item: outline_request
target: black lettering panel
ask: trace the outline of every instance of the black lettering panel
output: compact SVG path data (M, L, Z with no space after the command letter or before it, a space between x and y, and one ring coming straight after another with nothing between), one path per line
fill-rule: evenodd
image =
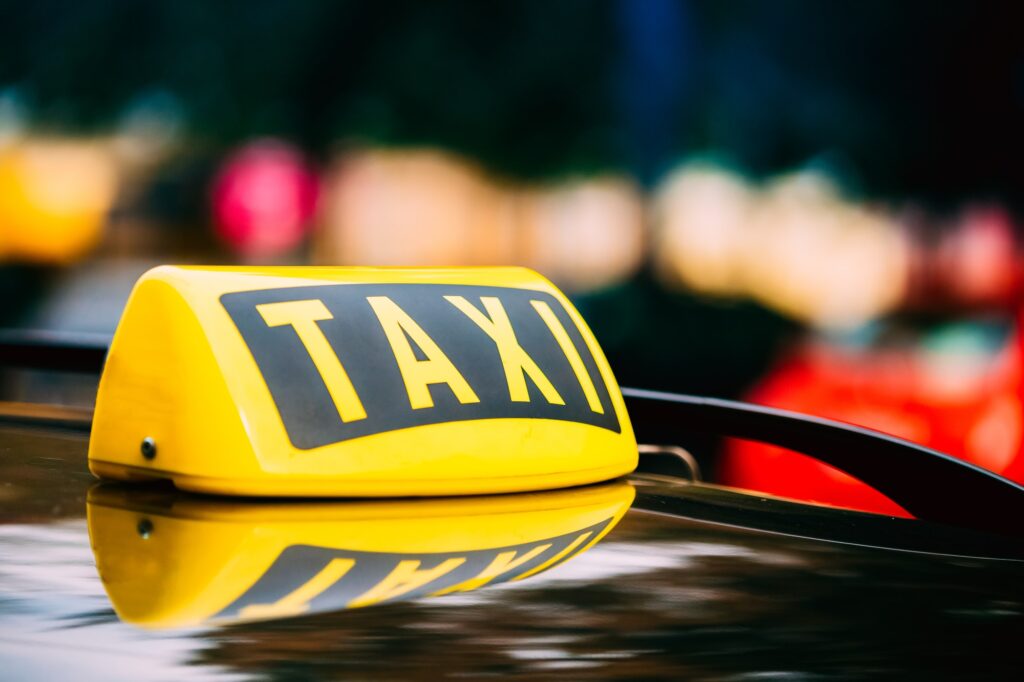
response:
M578 328L556 298L548 293L499 287L432 284L342 284L228 293L220 299L248 346L266 382L293 446L300 449L309 449L372 434L434 423L494 418L552 419L583 423L619 432L620 426L608 393L595 361ZM424 330L456 367L479 398L479 402L462 404L446 383L430 384L429 392L435 406L413 409L397 361L382 327L367 297L387 296ZM263 303L320 300L334 318L316 322L347 374L366 412L366 418L343 422L326 385L293 325L269 326L256 308ZM483 313L482 296L499 298L508 316L519 344L534 361L566 404L551 404L527 376L529 402L513 402L496 344L475 322L443 297L461 296ZM577 351L597 393L603 413L592 410L583 389L564 352L531 302L542 301L550 307ZM419 360L423 352L409 341Z

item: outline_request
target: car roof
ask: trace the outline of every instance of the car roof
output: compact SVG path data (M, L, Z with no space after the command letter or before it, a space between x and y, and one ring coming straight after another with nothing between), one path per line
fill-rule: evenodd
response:
M141 629L120 619L107 595L111 587L97 571L86 515L92 480L86 466L87 435L73 429L14 421L0 425L0 661L12 679L52 678L165 679L183 676L232 679L405 678L566 675L579 679L692 677L706 679L788 679L917 676L952 678L978 673L1012 675L1024 661L1015 637L1024 630L1023 563L998 553L1007 542L917 522L786 502L658 476L636 475L627 483L636 493L627 512L599 543L551 569L529 577L468 592L278 619L170 629ZM192 561L185 547L179 561Z

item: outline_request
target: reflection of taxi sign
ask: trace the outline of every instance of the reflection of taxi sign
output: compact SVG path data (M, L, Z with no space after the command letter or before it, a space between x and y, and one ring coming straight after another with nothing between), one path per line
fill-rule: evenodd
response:
M135 287L112 345L100 385L89 453L92 472L111 478L171 478L180 488L226 494L380 496L484 493L542 489L606 480L633 470L637 458L634 438L617 384L593 336L571 304L553 285L532 271L516 268L422 269L325 268L160 268L145 275Z
M275 618L461 592L527 578L569 560L592 546L617 523L633 501L633 488L624 481L599 486L521 495L438 500L235 504L203 498L183 498L142 490L94 488L88 498L88 524L97 566L113 606L122 619L144 627L155 628Z

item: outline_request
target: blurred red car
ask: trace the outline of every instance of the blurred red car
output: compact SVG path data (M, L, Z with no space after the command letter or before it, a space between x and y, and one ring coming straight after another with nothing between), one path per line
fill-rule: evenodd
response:
M808 344L786 357L744 397L751 402L839 420L891 434L964 459L1017 482L1024 482L1024 457L1022 453L1021 356L1018 339L1012 335L996 353L963 347L966 343L949 343L949 336L964 335L962 326L959 332L946 330L941 349L927 344L893 350L852 351L825 344ZM905 511L883 495L846 474L801 454L758 443L729 440L720 462L719 480L729 485L758 490L785 497L886 514L907 515Z

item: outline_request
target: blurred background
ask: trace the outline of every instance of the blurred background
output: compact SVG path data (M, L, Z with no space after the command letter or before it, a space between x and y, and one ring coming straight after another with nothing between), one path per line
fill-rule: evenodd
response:
M544 2L377 2L250 0L245 2L0 0L0 327L111 335L135 277L156 263L426 265L519 264L537 269L569 292L590 323L623 385L746 399L866 425L935 447L1024 482L1019 317L1024 268L1020 225L1024 184L1024 13L1012 3L633 0L548 0ZM844 475L796 455L751 444L695 441L696 455L722 481L798 497L897 513L899 508ZM25 399L52 400L53 385L30 372L7 372L3 380ZM69 399L89 407L95 381Z

